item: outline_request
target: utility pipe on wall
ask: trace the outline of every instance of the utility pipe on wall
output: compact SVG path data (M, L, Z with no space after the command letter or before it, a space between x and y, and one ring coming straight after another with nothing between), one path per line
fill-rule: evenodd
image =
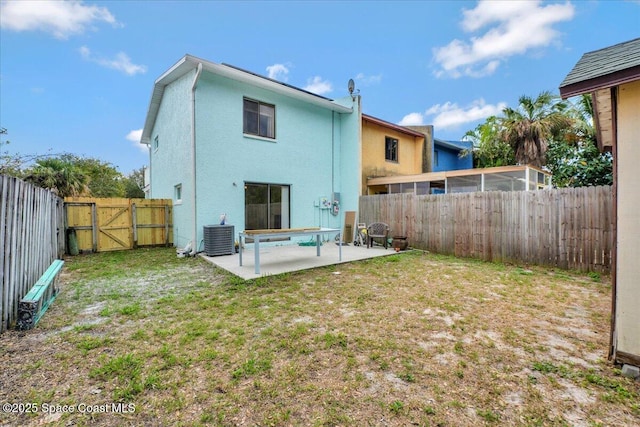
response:
M190 254L192 256L196 254L198 249L197 230L197 205L196 192L197 194L196 185L196 105L195 92L202 70L202 63L198 63L195 76L192 84L191 93L192 108L191 127L191 143L192 165L191 169L192 179L193 214L192 247Z

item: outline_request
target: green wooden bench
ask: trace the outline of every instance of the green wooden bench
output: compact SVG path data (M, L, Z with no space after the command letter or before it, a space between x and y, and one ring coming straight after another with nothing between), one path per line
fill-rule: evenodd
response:
M59 291L57 284L57 277L63 267L64 261L60 260L54 260L50 266L26 295L22 299L19 304L18 311L18 320L17 325L19 329L24 330L33 328L45 312L49 306L55 299Z

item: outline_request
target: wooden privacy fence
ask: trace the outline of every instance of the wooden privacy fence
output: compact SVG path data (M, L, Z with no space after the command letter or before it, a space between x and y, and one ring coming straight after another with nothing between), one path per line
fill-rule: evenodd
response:
M124 250L145 246L172 245L172 199L142 199L108 198L67 197L64 204L66 213L65 217L67 234L75 233L79 253Z
M7 329L17 321L19 303L55 259L61 258L64 253L64 215L62 199L50 191L37 187L13 177L0 175L0 250L2 254L0 262L0 333Z
M613 192L610 186L570 188L537 191L503 192L484 192L418 196L411 194L398 194L367 196L361 196L359 220L368 224L372 222L385 222L391 227L391 236L400 235L407 236L411 246L443 254L483 259L487 261L529 263L582 271L610 272L613 243Z

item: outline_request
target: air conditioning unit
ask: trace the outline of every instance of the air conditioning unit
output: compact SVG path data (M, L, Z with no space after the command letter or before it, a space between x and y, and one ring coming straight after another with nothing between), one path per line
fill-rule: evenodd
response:
M206 225L203 230L204 238L204 251L208 257L209 256L230 255L235 253L234 236L234 225Z

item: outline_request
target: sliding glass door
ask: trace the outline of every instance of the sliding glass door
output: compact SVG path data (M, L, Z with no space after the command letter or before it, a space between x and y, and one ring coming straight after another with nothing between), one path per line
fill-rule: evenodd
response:
M249 230L262 229L277 229L290 228L290 187L286 185L254 183L245 183L245 229Z

